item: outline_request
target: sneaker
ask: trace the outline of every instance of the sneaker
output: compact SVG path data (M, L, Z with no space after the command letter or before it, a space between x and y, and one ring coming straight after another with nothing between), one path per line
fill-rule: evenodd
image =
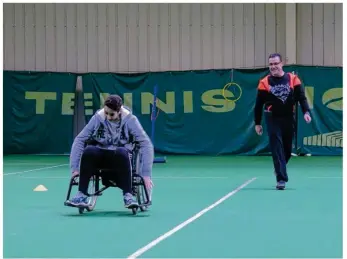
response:
M127 192L124 196L124 204L126 208L134 208L139 206L137 202L134 198L132 194L128 193Z
M277 182L277 184L276 189L281 190L285 189L285 181L281 181Z
M69 205L75 207L87 207L88 205L88 196L82 193L83 192L78 192L74 197L66 202Z

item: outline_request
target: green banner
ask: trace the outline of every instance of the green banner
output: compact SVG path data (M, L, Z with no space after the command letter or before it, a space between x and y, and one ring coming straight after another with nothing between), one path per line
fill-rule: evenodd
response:
M158 86L157 103L158 113L154 115L156 119L154 141L155 147L158 152L181 154L207 154L211 155L226 154L234 154L251 155L269 152L268 139L266 133L261 137L257 136L254 131L253 115L258 81L268 73L268 68L262 69L245 69L147 73L139 74L90 74L83 76L83 85L87 120L101 107L104 99L108 94L118 94L124 98L126 105L130 107L137 116L150 137L152 132L151 111L153 100L154 86ZM303 77L306 93L310 96L312 85L315 89L315 107L313 115L314 119L313 124L308 126L302 123L302 114L299 110L299 118L298 133L293 143L301 147L303 143L311 143L307 138L316 134L335 133L342 130L342 112L327 107L336 107L338 103L330 103L329 97L337 94L335 88L341 87L342 77L341 68L327 68L288 66L284 70L296 73ZM305 149L316 154L325 154L333 152L333 154L341 154L341 147L334 148L323 146L316 147L305 145ZM319 100L326 99L327 104L316 104ZM338 138L342 144L342 134ZM293 146L294 153L298 147ZM329 118L322 114L330 114Z
M104 73L90 73L82 75L84 112L87 120L99 109L108 94L119 94L138 117L149 136L152 136L152 117L155 117L155 133L152 140L157 152L180 154L203 154L210 155L233 154L249 155L269 153L268 138L267 133L260 137L255 134L253 117L258 81L268 73L268 68L261 69L236 69L126 74ZM22 72L4 71L4 153L45 153L50 154L69 153L73 139L75 92L77 75L69 73ZM311 124L305 124L300 108L298 114L298 131L293 143L293 152L308 153L315 155L342 155L342 68L332 67L287 66L284 70L297 73L304 84L306 94L313 113L313 120ZM152 115L154 86L157 86L157 113Z
M297 70L299 76L305 85L306 95L309 101L313 119L311 123L307 124L303 119L302 112L299 110L298 125L298 147L301 153L309 153L313 155L342 155L343 140L342 136L343 98L342 78L343 72L342 68L328 67L298 67Z
M26 72L4 71L4 99L4 154L14 154L45 153L50 154L69 153L73 138L73 111L77 75L66 73L32 72Z

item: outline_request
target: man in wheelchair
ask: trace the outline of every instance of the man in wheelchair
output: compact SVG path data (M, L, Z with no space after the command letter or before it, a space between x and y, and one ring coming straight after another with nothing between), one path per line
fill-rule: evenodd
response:
M108 168L111 173L107 178L116 182L118 187L123 191L124 204L126 208L132 208L138 206L137 200L132 194L132 178L131 157L135 142L139 144L139 151L142 157L141 169L139 173L143 178L146 187L149 191L153 186L151 178L154 153L153 146L148 136L141 125L137 117L131 113L130 109L123 106L123 102L120 96L116 95L111 95L104 101L104 107L96 112L87 124L74 140L71 151L70 160L70 167L73 175L79 175L79 182L77 194L66 202L71 206L78 207L88 206L88 198L87 194L90 177L95 174L99 168Z

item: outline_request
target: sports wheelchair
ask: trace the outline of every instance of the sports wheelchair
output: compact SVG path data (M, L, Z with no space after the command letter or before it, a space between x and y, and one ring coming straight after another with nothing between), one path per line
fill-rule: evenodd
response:
M143 177L139 173L139 169L142 161L138 145L135 145L135 148L131 156L131 162L132 184L132 194L136 197L139 206L131 208L133 214L136 215L139 208L142 212L147 210L150 205L152 204L150 196L145 184ZM78 207L79 214L83 214L85 210L89 212L93 211L96 205L96 202L99 196L101 196L105 190L111 187L119 188L114 181L110 180L105 177L111 170L107 169L99 168L91 178L89 183L88 190L88 194L89 199L87 207ZM66 200L63 205L67 206L74 207L66 202L70 199L71 191L73 186L78 186L79 175L74 175L70 180L69 187L67 195ZM100 190L100 182L103 186Z

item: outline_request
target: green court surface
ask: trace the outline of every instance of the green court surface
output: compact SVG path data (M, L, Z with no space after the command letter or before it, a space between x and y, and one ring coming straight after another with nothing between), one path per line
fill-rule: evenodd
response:
M135 215L123 207L120 189L108 189L98 200L95 211L79 215L77 209L63 206L68 188L69 177L68 156L6 156L4 160L4 258L11 258L126 258L130 256L142 258L267 258L342 258L342 157L293 157L289 166L289 181L286 191L276 191L271 157L188 157L178 156L168 157L167 164L155 164L153 173L154 179L153 205L149 211ZM45 192L34 192L33 188L41 184L49 190Z

